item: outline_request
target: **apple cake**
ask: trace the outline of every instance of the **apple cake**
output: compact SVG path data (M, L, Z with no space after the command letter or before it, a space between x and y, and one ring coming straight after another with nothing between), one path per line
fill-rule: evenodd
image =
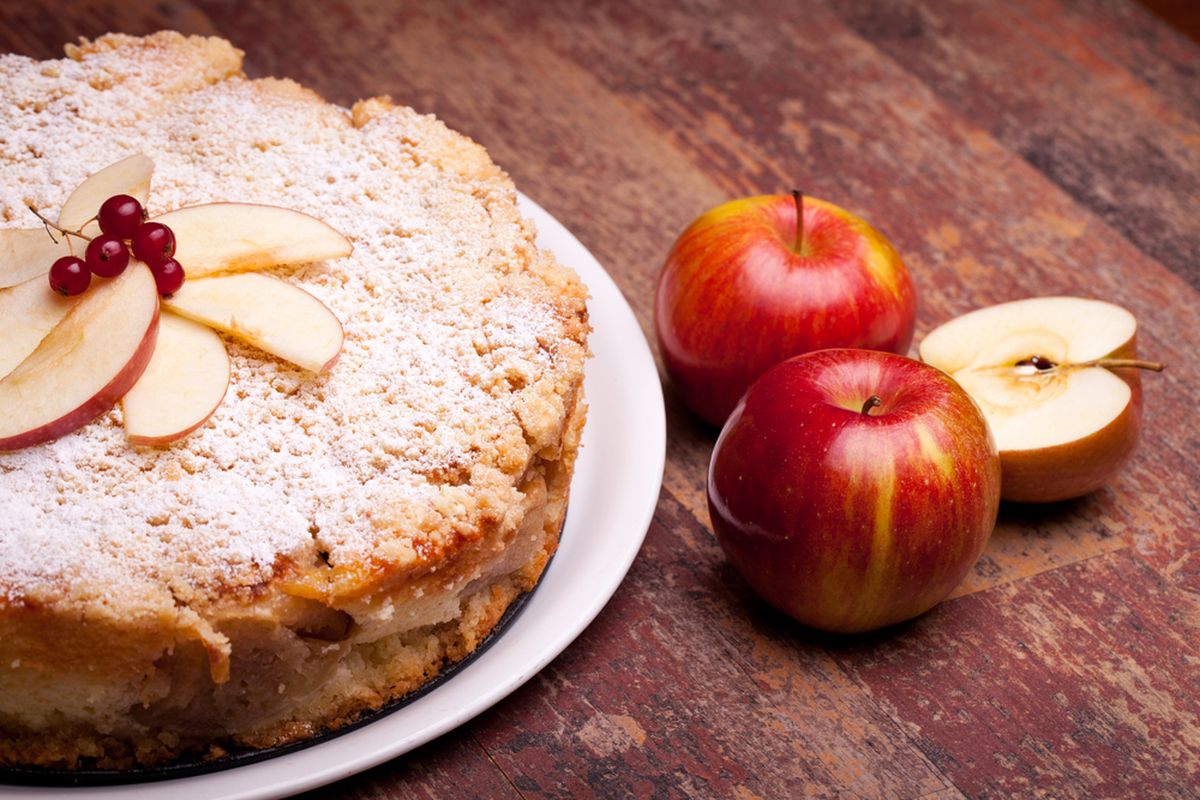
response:
M304 212L338 230L354 245L351 256L257 272L300 286L336 314L345 330L340 356L332 369L315 374L227 335L230 380L225 399L205 423L177 442L148 448L128 441L119 405L72 434L0 455L0 766L123 769L291 743L343 725L426 684L444 666L471 653L517 596L533 587L557 545L585 413L582 386L588 327L584 288L575 274L535 246L533 225L519 215L514 185L480 146L435 120L380 96L341 109L290 80L245 78L241 52L223 40L165 32L142 38L114 34L66 48L67 58L42 62L15 55L0 56L0 210L3 228L31 227L30 208L55 209L88 174L140 152L154 161L148 214L214 202L267 204Z

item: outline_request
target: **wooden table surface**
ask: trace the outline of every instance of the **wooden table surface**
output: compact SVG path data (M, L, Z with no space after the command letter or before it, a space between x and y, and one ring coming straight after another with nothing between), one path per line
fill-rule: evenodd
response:
M691 418L667 388L669 443L664 487L643 551L605 611L563 655L509 699L439 741L325 791L360 798L727 797L735 798L1200 797L1200 439L1195 408L1200 298L1200 48L1128 0L854 0L850 2L429 2L114 2L4 3L0 39L5 50L46 58L61 54L61 43L113 29L142 34L161 28L225 36L247 51L248 74L291 76L339 103L386 92L482 142L522 189L570 228L610 271L652 339L652 294L657 271L674 237L698 213L730 197L800 188L862 213L893 239L920 291L919 333L979 305L1037 294L1080 294L1119 302L1139 316L1141 353L1170 364L1165 374L1146 378L1145 436L1135 459L1109 487L1081 500L1045 507L1006 507L983 558L952 599L913 623L858 639L817 636L764 607L724 561L709 528L703 480L715 433Z

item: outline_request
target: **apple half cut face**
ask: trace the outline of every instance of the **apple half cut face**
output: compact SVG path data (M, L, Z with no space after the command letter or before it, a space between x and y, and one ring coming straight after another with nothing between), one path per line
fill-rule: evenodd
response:
M161 315L157 342L153 355L142 376L121 401L127 439L134 445L152 446L167 444L188 435L206 422L223 400L230 380L230 363L224 343L218 334L206 327L168 312Z
M1052 502L1080 496L1099 488L1115 474L1135 449L1140 427L1141 396L1138 370L1094 365L1101 359L1136 359L1136 320L1129 311L1107 302L1073 297L1045 297L1009 302L973 311L936 328L920 343L919 352L924 361L951 374L979 404L996 440L1002 463L1001 497L1016 502Z
M280 207L247 203L210 203L181 208L159 216L152 220L171 227L176 243L175 259L184 266L189 280L221 273L241 273L273 267L321 261L349 256L354 248L351 242L323 221L298 211Z
M18 366L0 381L0 450L14 450L50 441L80 428L108 410L137 382L154 352L159 319L159 298L153 274L143 263L133 261L122 275L93 287Z

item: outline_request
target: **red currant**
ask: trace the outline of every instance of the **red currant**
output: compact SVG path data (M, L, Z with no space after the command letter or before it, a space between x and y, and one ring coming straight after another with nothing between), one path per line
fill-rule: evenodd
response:
M125 270L129 262L129 253L123 241L112 234L103 234L90 241L86 249L85 256L87 266L93 274L108 278L116 277Z
M82 259L72 256L65 256L58 259L52 264L49 274L49 282L52 289L64 296L73 296L81 294L88 288L91 278L91 273L87 265Z
M168 297L174 294L182 286L185 276L184 270L176 259L168 257L155 264L149 264L155 278L158 291L161 296Z
M145 263L153 265L173 256L175 251L175 242L173 234L169 227L160 223L148 222L139 226L132 236L131 243L134 256Z
M142 223L145 216L141 203L135 198L125 194L113 196L104 201L100 208L98 215L98 220L101 230L105 233L114 235L122 239L129 239Z

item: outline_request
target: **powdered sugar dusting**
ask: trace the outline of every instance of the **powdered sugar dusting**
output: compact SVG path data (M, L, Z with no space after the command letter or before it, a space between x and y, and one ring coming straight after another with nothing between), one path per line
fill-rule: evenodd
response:
M390 544L466 524L480 502L505 502L531 453L521 419L527 398L568 383L580 367L583 346L563 334L576 310L528 269L536 255L529 227L514 214L512 187L478 149L431 118L398 108L356 129L346 112L315 101L293 84L229 79L210 84L211 54L187 63L197 44L171 40L156 48L91 53L82 61L35 62L15 56L0 57L0 103L13 109L0 132L0 212L5 227L31 227L25 203L54 210L84 176L136 151L147 153L156 165L148 207L151 214L205 201L248 201L292 207L323 219L354 242L353 257L274 273L311 291L335 312L346 329L345 349L331 373L316 377L228 339L234 375L225 401L205 427L165 450L133 449L125 441L118 408L82 432L0 457L0 602L53 594L84 580L136 594L153 585L202 594L207 586L249 586L267 579L281 558L304 561L321 549L333 564L377 556Z

